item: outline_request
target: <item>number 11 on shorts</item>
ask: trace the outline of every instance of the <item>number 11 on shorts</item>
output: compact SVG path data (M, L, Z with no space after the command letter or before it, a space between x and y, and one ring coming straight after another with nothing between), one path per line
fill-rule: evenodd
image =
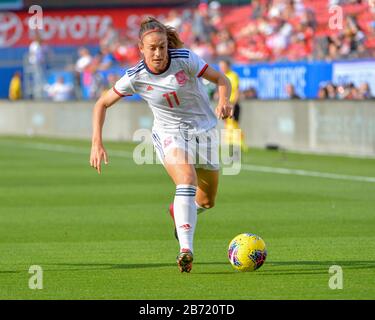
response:
M170 108L174 108L173 103L170 96L173 96L174 98L175 103L177 106L181 104L180 103L176 93L176 91L172 91L174 92L171 92L163 94L163 97L165 97L167 101Z

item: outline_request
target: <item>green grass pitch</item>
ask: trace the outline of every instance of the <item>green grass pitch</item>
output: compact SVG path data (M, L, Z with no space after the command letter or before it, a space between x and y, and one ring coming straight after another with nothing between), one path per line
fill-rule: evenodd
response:
M0 137L0 299L273 299L375 299L375 182L363 181L244 170L237 176L221 176L216 207L199 216L195 239L195 262L191 274L180 274L175 263L178 247L173 235L173 224L166 210L174 195L174 186L161 165L135 165L132 159L125 156L135 148L133 144L109 142L105 145L109 152L110 164L103 168L103 175L98 175L89 165L90 141L16 137ZM309 155L251 149L243 158L244 163L261 166L298 169L349 176L375 177L375 159ZM268 255L266 263L256 272L248 273L235 272L227 260L227 247L232 238L243 231L260 235L267 243ZM43 268L43 290L29 289L29 268L33 264ZM328 284L331 276L328 269L333 265L341 266L343 273L343 289L331 290Z

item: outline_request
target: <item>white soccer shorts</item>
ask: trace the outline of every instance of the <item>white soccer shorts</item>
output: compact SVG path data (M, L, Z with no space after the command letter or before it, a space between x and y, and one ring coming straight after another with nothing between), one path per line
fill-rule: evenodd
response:
M164 159L170 150L177 148L184 150L188 155L186 162L194 165L195 168L202 168L208 170L219 170L220 166L219 161L219 134L217 128L213 128L209 130L198 134L185 133L181 131L173 134L164 132L157 129L152 129L152 139L155 149L157 155L162 164L164 165Z

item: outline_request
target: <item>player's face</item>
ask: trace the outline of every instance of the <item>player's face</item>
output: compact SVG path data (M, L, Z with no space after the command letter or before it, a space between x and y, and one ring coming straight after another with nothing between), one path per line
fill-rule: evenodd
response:
M168 61L168 42L167 37L165 34L157 32L153 32L144 36L144 37L139 47L142 54L147 65L151 70L151 71L160 72L164 71L167 65Z

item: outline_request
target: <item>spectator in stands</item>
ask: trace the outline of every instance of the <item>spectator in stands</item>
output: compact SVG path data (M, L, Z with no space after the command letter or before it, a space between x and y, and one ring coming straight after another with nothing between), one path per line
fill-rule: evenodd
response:
M289 61L297 61L302 60L308 57L308 53L306 47L305 39L304 34L300 33L301 34L293 34L291 37L289 46L285 55Z
M100 51L93 58L91 63L87 69L83 72L82 77L82 82L86 90L86 94L87 98L91 99L95 99L99 98L102 92L106 88L105 80L99 71L102 65L103 55Z
M9 99L13 101L18 100L22 98L22 91L21 74L18 70L17 72L15 72L10 82L9 89Z
M359 92L357 88L355 87L354 83L350 83L346 86L347 94L345 98L349 100L355 100L359 98Z
M341 39L341 44L338 51L339 55L340 58L347 59L351 57L352 51L353 40L351 35L347 34L348 35L344 35Z
M78 55L79 57L75 65L75 71L79 73L80 74L88 68L92 61L92 57L88 49L84 47L80 47L78 51Z
M109 73L107 77L107 86L108 88L112 88L115 84L120 78L119 75L113 73Z
M374 35L375 37L375 0L370 0L369 5L370 6L371 18L369 22L369 29L371 32L373 37Z
M352 54L353 57L362 57L366 55L367 54L365 44L366 37L364 32L361 27L360 27L356 18L354 17L348 17L348 29L349 29L352 36L352 46L351 48L354 55Z
M296 93L295 88L293 84L287 84L286 87L286 92L288 99L301 99L301 97Z
M329 0L329 4L330 6L334 5L338 5L355 4L360 4L364 1L362 0Z
M375 35L375 18L371 21L370 22L370 27L373 35Z
M136 43L132 40L130 38L124 37L125 38L121 39L114 44L112 53L113 57L117 64L118 64L123 67L128 66L130 66L136 64L139 60L139 51Z
M365 42L365 37L364 33L359 26L355 17L350 16L346 17L343 31L336 34L332 34L327 37L327 60L331 61L333 60L342 59L357 58L362 57L368 55L364 42Z
M93 59L89 51L86 47L80 47L78 50L78 58L75 64L74 69L75 73L75 77L74 79L75 83L74 87L75 95L77 98L81 98L82 93L82 89L81 82L82 74L89 69Z
M337 86L337 98L340 100L348 99L349 93L349 87L347 85L341 84Z
M119 34L118 30L116 30L112 23L110 23L105 31L103 36L100 41L100 47L111 48L115 42L117 42L119 39Z
M167 16L165 20L164 19L164 24L170 26L174 28L179 32L181 28L182 24L182 20L176 10L173 9L169 11Z
M30 43L28 55L28 60L31 71L33 87L33 91L32 94L34 99L39 99L43 98L43 86L45 82L46 61L47 51L47 47L43 43L41 36L37 33L34 40Z
M305 24L307 27L314 31L316 30L317 26L317 22L316 18L315 13L311 8L306 8L299 16L301 23Z
M307 21L301 20L297 20L297 23L295 27L294 26L295 33L300 41L303 41L304 46L303 51L305 55L305 57L301 57L301 59L307 58L312 60L313 54L314 30L308 23Z
M210 24L216 28L220 28L222 24L221 3L215 0L211 2L210 1L208 8L208 15L210 20Z
M256 20L262 17L264 13L264 7L261 5L260 0L252 0L251 3L251 14L250 19L252 20Z
M329 82L326 86L321 86L319 90L317 95L318 99L332 99L359 100L372 99L374 98L371 93L368 83L362 83L358 88L352 83L346 84L342 84L337 86Z
M65 83L64 77L60 76L59 76L56 81L56 82L51 85L47 85L46 84L45 89L49 98L57 102L72 100L73 86L71 83Z
M194 51L194 52L208 63L213 63L213 62L215 58L215 49L212 44L211 42L206 42L202 41L198 36L194 41L191 46L191 50Z
M257 93L255 88L251 87L243 91L243 95L244 99L257 99Z
M192 22L189 19L188 21L184 21L181 26L180 37L181 39L184 43L186 47L192 46L191 45L196 37L194 37Z
M274 27L270 22L270 21L265 18L262 18L262 17L258 19L256 23L258 32L262 35L266 37L270 36L274 31Z
M37 33L34 40L30 43L29 48L29 54L28 59L29 57L29 62L31 65L44 64L45 64L46 60L46 56L47 52L46 53L47 48L43 43L41 36Z
M208 7L207 3L202 2L194 12L193 20L192 29L194 36L195 37L200 37L204 41L211 41L211 39L212 33L216 31L215 29L210 23L208 11Z
M281 1L282 5L280 8L280 14L281 18L285 21L291 21L296 16L295 5L295 1L293 0L288 0L284 1ZM304 10L303 2L302 4L299 0L298 5L299 5L299 9L303 12Z
M341 46L341 42L338 35L334 34L327 37L327 48L326 59L329 61L335 60L339 59L340 56L339 49Z
M272 19L273 33L267 37L266 44L271 50L274 57L278 60L283 60L283 54L286 50L289 42L289 39L292 33L293 29L291 25L280 18L280 16L275 15Z
M368 83L366 82L362 83L361 83L358 90L358 99L363 100L368 99L372 99L375 97L373 97Z
M234 56L236 49L236 44L234 39L229 30L225 28L225 29L222 30L218 32L218 40L216 44L216 53L219 58L230 58Z
M266 45L263 37L259 36L260 37L252 37L249 41L249 43L245 45L247 46L239 47L238 50L239 54L244 57L244 58L248 60L245 62L265 61L269 61L271 57L271 51Z
M109 89L113 88L113 87L120 78L121 77L114 73L109 73L106 78L105 81L106 81L106 85L104 88L104 86L100 88L101 90L100 96L106 93Z
M337 97L337 89L336 85L333 84L333 83L329 83L326 85L327 93L327 98L330 99L336 99Z
M321 88L320 86L318 93L317 98L322 100L323 99L328 99L328 91L326 87L322 86Z
M98 66L98 70L104 71L102 70L108 70L115 62L115 60L111 51L109 47L105 46L103 46L101 47L101 51L102 57L100 63Z

